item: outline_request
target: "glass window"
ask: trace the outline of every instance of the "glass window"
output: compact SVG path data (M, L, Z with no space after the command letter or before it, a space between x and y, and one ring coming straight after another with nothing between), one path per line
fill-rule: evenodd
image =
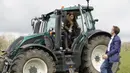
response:
M85 14L84 12L84 16L87 24L87 28L89 29L93 29L93 20L90 13L88 12L86 12Z
M56 19L54 14L52 14L49 19L47 23L47 31L49 31L51 29L55 29L55 23Z
M77 22L80 28L81 28L81 33L83 31L82 22L81 15L80 15L78 16L77 17Z
M82 16L80 14L77 18L77 22L80 28L81 28L81 32L82 32L84 31L82 30L87 31L87 28L84 22L82 24Z

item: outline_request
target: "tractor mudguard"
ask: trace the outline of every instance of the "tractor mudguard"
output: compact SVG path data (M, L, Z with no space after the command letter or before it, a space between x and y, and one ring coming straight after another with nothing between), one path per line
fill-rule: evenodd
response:
M38 47L43 50L47 52L53 57L54 61L58 61L56 56L50 49L43 45L37 44L27 44L20 47L20 48L24 50L27 50L31 48L29 47Z
M105 31L99 30L92 30L94 31L90 31L88 34L88 39L92 38L94 36L103 34L108 36L111 37L111 34Z
M80 42L74 45L76 46L73 48L73 52L75 52L73 55L74 58L73 59L74 63L76 63L76 68L78 68L81 64L81 58L84 47L88 47L84 45L89 42L86 42L93 37L99 35L106 35L110 37L111 37L111 34L107 32L99 30L94 30L89 32L88 32L87 36Z

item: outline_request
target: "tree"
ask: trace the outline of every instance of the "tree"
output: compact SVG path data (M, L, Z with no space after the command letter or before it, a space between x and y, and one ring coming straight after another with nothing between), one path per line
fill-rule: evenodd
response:
M4 36L0 36L0 50L4 50L7 49L8 45L8 41L6 40Z

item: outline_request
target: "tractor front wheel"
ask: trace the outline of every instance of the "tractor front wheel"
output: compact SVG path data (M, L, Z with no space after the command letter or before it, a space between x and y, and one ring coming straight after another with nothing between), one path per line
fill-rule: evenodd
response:
M24 52L19 55L14 59L13 64L11 68L11 73L55 73L56 69L55 68L55 62L54 62L52 57L46 52L42 50L34 49L33 50L29 50L25 52Z
M98 35L94 37L92 37L92 38L88 40L88 44L86 44L87 46L86 48L85 46L82 54L82 60L81 71L80 69L81 73L100 73L100 68L102 64L104 61L104 59L102 59L102 55L106 53L105 52L107 48L108 42L109 44L110 37L109 37L105 35ZM114 62L113 66L112 70L113 68L113 73L116 73L117 69L118 71L119 63L115 63Z

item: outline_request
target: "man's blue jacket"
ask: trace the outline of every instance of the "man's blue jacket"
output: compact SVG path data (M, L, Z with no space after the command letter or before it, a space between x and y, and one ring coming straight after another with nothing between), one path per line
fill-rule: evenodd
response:
M107 56L108 54L108 59L110 63L117 62L119 62L120 56L119 52L120 54L121 45L121 41L119 36L115 35L110 45L110 51L106 51Z

